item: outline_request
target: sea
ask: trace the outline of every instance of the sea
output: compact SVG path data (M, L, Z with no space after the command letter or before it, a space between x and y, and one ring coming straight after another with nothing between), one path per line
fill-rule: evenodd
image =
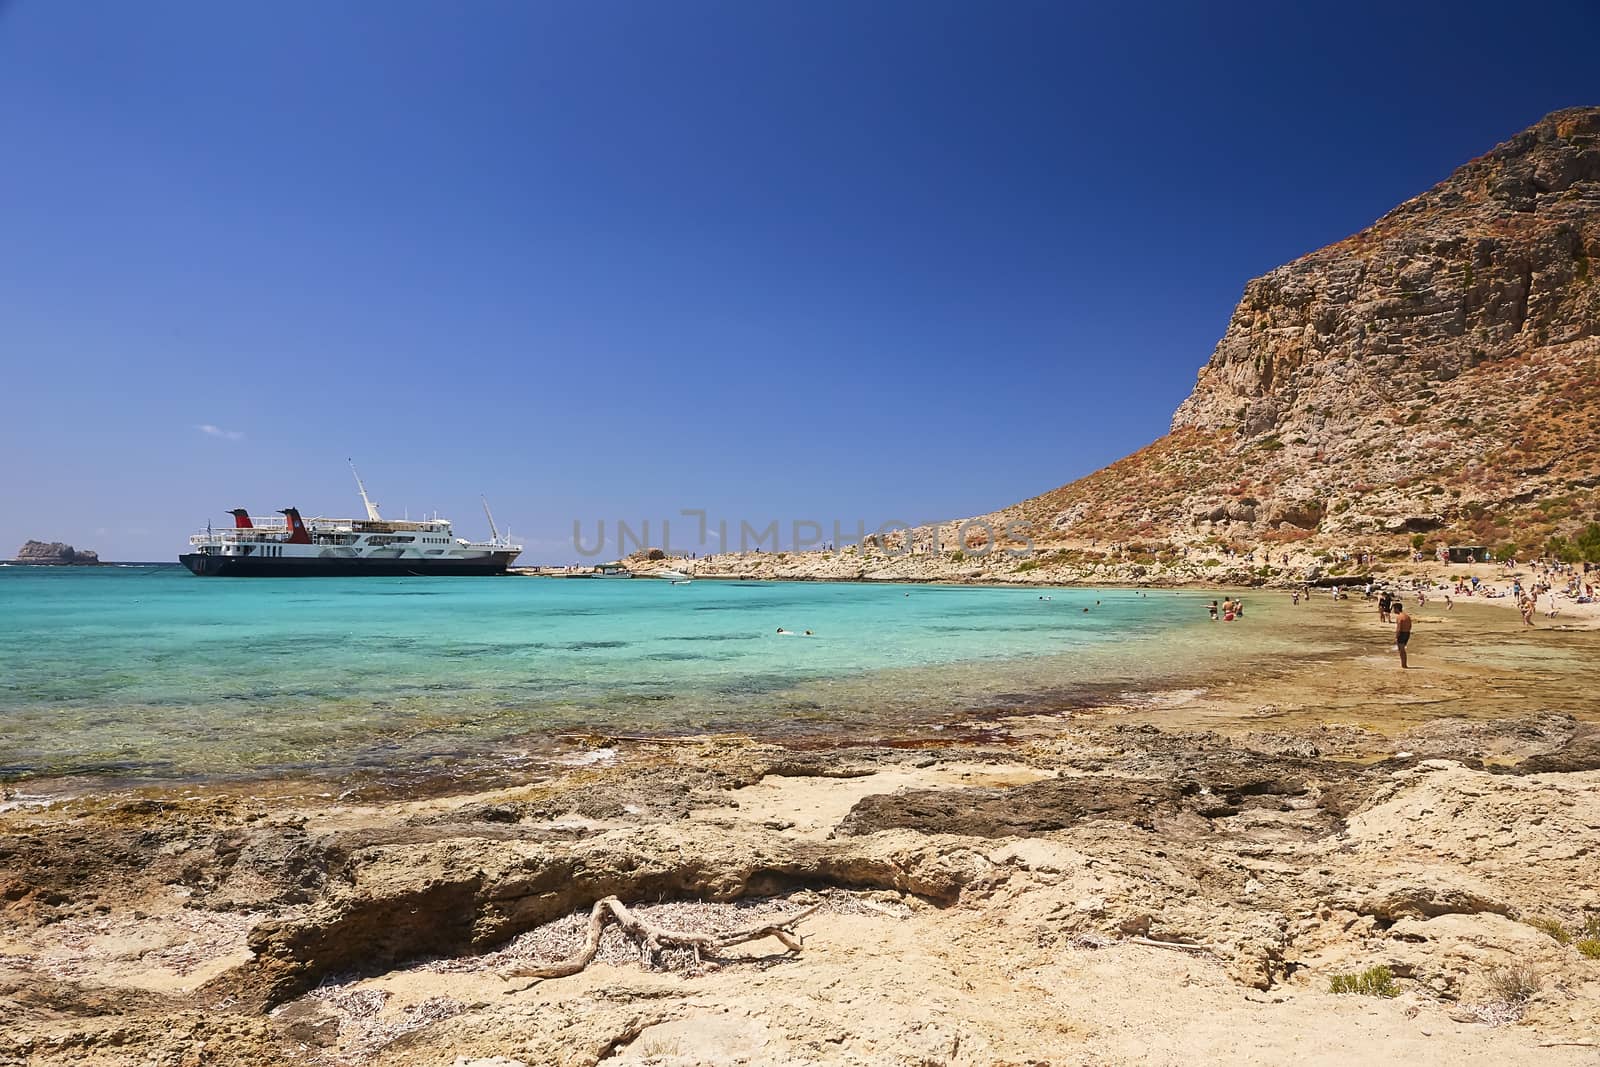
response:
M1205 605L1216 595L1159 590L757 582L500 578L203 579L177 566L50 568L0 566L0 782L68 778L121 782L365 776L395 780L529 769L570 755L573 737L676 737L729 734L811 743L929 738L977 729L1019 709L1058 713L1106 700L1152 700L1216 671L1231 647L1257 655L1272 641L1270 619L1257 621L1250 636L1209 622Z

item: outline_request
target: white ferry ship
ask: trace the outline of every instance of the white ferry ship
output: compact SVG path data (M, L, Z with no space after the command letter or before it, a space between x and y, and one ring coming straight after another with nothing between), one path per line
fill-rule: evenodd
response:
M451 521L437 518L419 521L384 519L356 474L357 484L366 513L366 519L312 517L304 520L297 508L284 508L271 518L254 518L244 509L232 509L235 527L200 532L190 537L190 549L178 559L197 576L252 577L489 575L504 574L523 548L498 531L485 503L492 538L484 542L455 538Z

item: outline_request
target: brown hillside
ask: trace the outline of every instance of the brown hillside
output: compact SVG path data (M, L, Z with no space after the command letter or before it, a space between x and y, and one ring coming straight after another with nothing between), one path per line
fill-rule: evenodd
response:
M1600 134L1600 107L1558 111L1389 213L1368 229L1253 280L1168 436L1093 475L1000 512L1001 519L1026 518L1045 542L1140 539L1253 545L1287 541L1378 546L1417 532L1454 544L1519 545L1524 552L1600 517Z

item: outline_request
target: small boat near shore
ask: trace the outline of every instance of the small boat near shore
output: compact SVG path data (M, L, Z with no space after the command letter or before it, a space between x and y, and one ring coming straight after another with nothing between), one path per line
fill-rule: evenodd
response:
M524 547L498 531L485 501L484 508L492 536L486 541L473 541L456 537L450 520L437 518L418 521L384 519L356 473L357 484L367 516L363 519L314 517L305 519L295 507L281 509L274 518L258 518L242 508L233 509L234 528L207 529L190 537L190 551L179 555L179 562L197 576L242 577L460 576L504 574Z

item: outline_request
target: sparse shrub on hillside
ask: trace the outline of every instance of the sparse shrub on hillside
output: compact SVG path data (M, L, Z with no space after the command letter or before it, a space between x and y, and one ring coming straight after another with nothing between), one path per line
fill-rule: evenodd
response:
M1600 938L1585 938L1578 941L1576 945L1577 950L1586 958L1600 960Z
M1527 925L1546 934L1560 944L1565 945L1571 942L1571 935L1559 920L1545 916L1535 916L1526 920Z
M645 1060L650 1061L679 1057L682 1053L682 1044L680 1040L656 1037L646 1039L640 1043L641 1054Z
M1576 544L1561 536L1552 536L1546 541L1544 554L1564 562L1572 563L1581 561L1582 553Z
M1521 1004L1532 998L1539 991L1541 984L1541 977L1535 970L1525 965L1515 965L1505 968L1498 968L1490 972L1487 978L1489 987L1495 997L1509 1004Z
M1315 536L1315 531L1306 529L1291 527L1287 529L1269 530L1262 534L1260 540L1269 544L1281 544L1307 540Z
M1330 981L1330 991L1336 994L1352 994L1387 998L1397 996L1400 990L1394 981L1392 972L1385 966L1375 966L1359 973L1338 975L1333 976Z
M1600 522L1592 522L1577 536L1575 545L1583 561L1592 562L1600 562Z

